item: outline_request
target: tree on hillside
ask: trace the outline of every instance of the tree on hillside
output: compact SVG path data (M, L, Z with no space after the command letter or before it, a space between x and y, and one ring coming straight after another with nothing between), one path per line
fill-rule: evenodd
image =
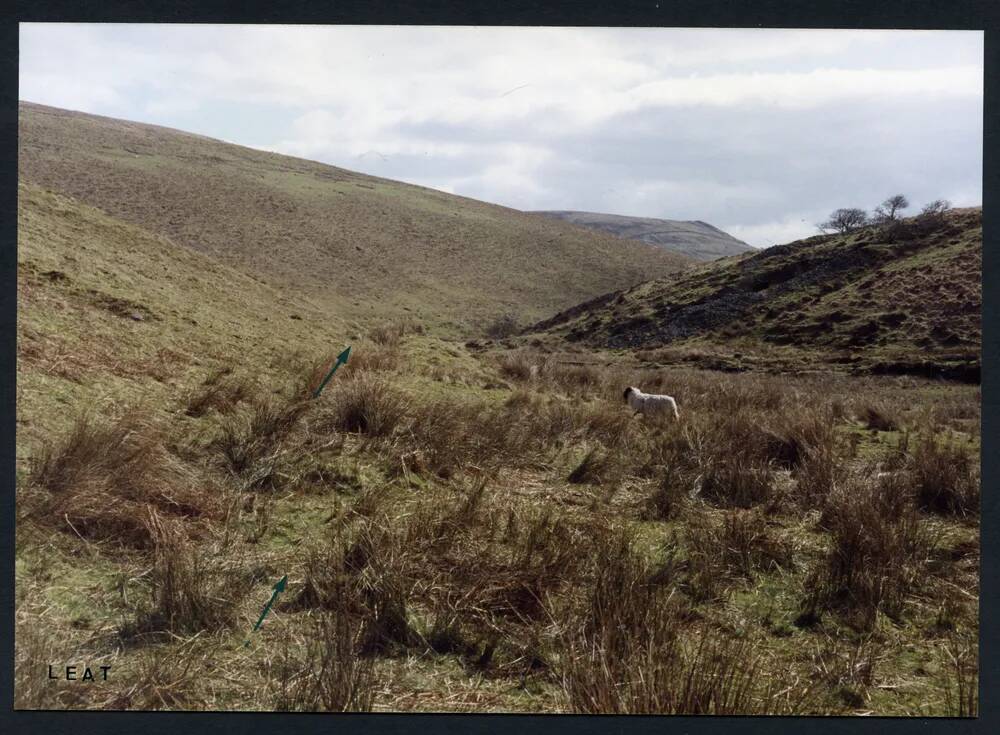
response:
M819 228L823 231L832 230L842 234L850 232L860 228L868 223L868 216L866 211L858 208L841 208L834 211L826 222L820 223Z
M951 203L947 200L939 199L928 203L921 211L920 217L938 218L951 208Z
M909 202L905 196L901 194L897 194L888 198L880 205L876 208L873 219L877 222L884 223L893 222L897 220L897 215L900 211L909 207Z
M939 228L945 223L945 213L950 209L951 205L947 200L934 200L923 207L919 215L909 220L885 220L882 234L887 242L907 241L926 236L930 233Z

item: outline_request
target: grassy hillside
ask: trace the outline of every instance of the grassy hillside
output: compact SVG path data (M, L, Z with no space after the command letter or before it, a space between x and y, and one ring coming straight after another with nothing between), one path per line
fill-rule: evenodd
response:
M295 357L323 355L343 344L350 333L344 320L331 316L307 298L265 284L251 276L76 201L23 183L18 190L18 433L19 455L28 455L41 437L49 437L66 427L76 413L87 408L112 413L129 404L159 405L186 383L205 376L224 364L280 372Z
M703 347L722 346L728 368L772 359L780 365L803 360L884 372L915 373L978 380L980 360L981 255L982 243L981 209L952 210L939 220L907 220L891 231L875 227L845 235L819 236L750 254L723 259L683 273L598 297L538 324L532 330L555 332L576 341L613 348Z
M534 214L566 221L593 230L608 232L622 238L646 242L660 247L669 252L678 253L702 261L709 261L721 257L746 253L753 250L750 246L713 226L702 221L680 221L574 211L539 211Z
M356 317L412 315L430 327L465 332L478 330L507 312L523 323L538 319L594 295L678 269L687 259L644 244L631 243L502 207L295 158L250 149L170 129L68 111L22 102L19 107L19 176L23 180L72 197L122 220L256 275L275 288L315 296L333 313Z
M294 290L281 289L73 199L25 183L19 188L18 469L15 587L15 707L47 709L753 713L968 715L976 711L979 569L979 393L976 387L897 377L782 376L645 366L632 355L570 347L491 351L422 333L417 323L344 319ZM682 413L678 424L634 417L620 401L623 385L675 394ZM46 667L62 662L111 667L107 682L50 681ZM329 358L349 343L353 354L318 400L307 397ZM289 579L259 631L250 633L277 580Z

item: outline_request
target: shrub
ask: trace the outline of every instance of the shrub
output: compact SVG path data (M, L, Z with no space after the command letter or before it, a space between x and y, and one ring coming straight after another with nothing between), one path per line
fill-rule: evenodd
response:
M818 225L819 229L823 231L832 230L842 234L852 232L868 224L869 220L868 215L866 211L858 208L841 208L832 212L828 220Z
M924 206L921 211L919 217L932 219L935 218L941 218L951 207L951 203L947 200L939 199L931 202Z
M517 318L512 314L504 314L493 319L487 326L485 330L486 336L492 339L503 339L517 334L520 330Z

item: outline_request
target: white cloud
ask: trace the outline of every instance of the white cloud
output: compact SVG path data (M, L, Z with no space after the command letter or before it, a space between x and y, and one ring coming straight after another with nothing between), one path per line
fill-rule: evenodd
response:
M859 70L821 69L798 73L756 73L698 76L660 80L630 90L621 102L621 111L634 110L647 105L666 106L718 105L735 107L750 104L789 108L803 108L850 101L864 104L866 98L883 98L887 96L973 96L982 94L983 80L983 67L968 65L936 69L896 70L863 69Z
M552 159L553 153L548 149L536 146L513 144L497 144L480 153L489 163L472 175L441 181L428 181L428 185L448 191L530 210L535 202L551 193L537 172ZM491 198L490 193L497 193Z
M705 219L712 210L731 208L735 205L755 207L762 207L775 202L780 195L766 186L750 181L743 184L729 184L715 180L698 179L693 177L680 180L650 180L637 182L631 186L614 188L607 191L605 198L611 212L633 216L651 216L652 212L669 219Z
M763 247L790 242L818 234L817 224L826 218L822 216L807 216L791 215L781 220L753 225L732 225L727 230L730 234L739 239L759 247Z

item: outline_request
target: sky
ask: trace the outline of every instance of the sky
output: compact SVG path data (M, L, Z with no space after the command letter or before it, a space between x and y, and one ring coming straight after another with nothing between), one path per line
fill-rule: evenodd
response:
M817 233L816 225L838 206L872 209L891 194L904 193L916 208L941 197L960 207L982 204L983 34L978 31L855 31L730 29L413 27L393 26L223 26L116 24L20 24L19 99L166 126L526 210L565 209L708 222L760 248Z

